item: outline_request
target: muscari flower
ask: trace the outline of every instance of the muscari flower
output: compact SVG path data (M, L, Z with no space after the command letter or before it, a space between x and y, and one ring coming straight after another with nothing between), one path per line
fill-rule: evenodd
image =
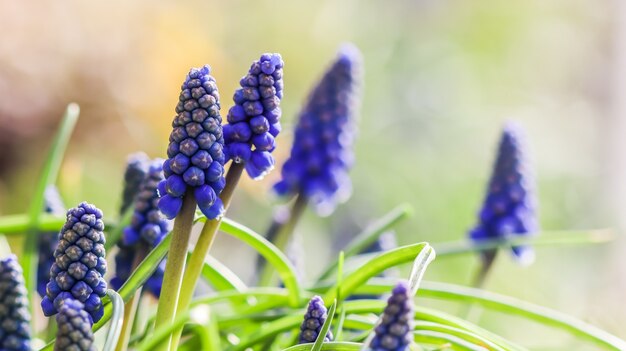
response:
M46 286L50 278L50 268L54 262L54 251L56 248L58 241L58 233L54 232L45 232L38 235L38 253L37 290L42 299L46 294ZM53 186L49 186L44 193L45 209L46 213L57 216L62 216L65 214L66 210L57 188Z
M529 166L526 141L523 131L519 125L512 123L507 123L503 130L493 171L488 187L486 197L478 217L479 221L475 228L470 231L469 236L472 241L478 243L491 239L505 239L516 236L527 236L538 232L539 228L536 212L536 200L534 190L534 178ZM535 258L531 246L514 246L512 250L515 257L522 263L530 263ZM482 253L488 256L490 252Z
M137 195L141 183L146 176L148 165L150 161L149 157L144 152L139 152L129 155L124 175L124 185L122 197L122 203L120 207L120 215L122 215L133 205L136 194Z
M353 46L343 46L339 52L337 58L311 93L306 104L300 114L289 159L284 164L282 170L282 180L274 186L275 193L282 196L290 196L298 194L307 198L320 215L329 215L339 202L345 201L350 196L351 184L348 173L353 161L352 141L355 133L355 119L361 76L361 57L359 51Z
M63 300L59 308L59 312L56 318L58 329L56 339L54 346L54 351L97 351L96 347L93 345L94 341L94 336L92 330L91 316L84 310L84 306L80 301L73 299Z
M30 328L30 314L28 306L28 299L22 270L14 254L4 259L0 260L0 350L13 351L27 351L31 350L30 339L31 335Z
M414 310L411 292L407 282L403 281L395 286L385 308L378 324L374 330L374 336L369 344L369 350L376 351L403 351L408 350L412 340Z
M162 169L163 159L155 159L149 163L147 174L141 183L135 199L133 216L130 225L124 229L120 245L126 249L119 251L115 258L116 264L116 276L110 281L114 289L119 289L123 283L127 280L132 272L130 271L137 252L153 248L161 242L165 236L171 229L171 222L163 217L157 206L159 198L157 190L158 184L164 179ZM162 263L144 285L147 291L158 297L160 293L164 271L164 263Z
M224 172L225 155L223 151L224 143L221 122L219 96L218 90L215 80L210 74L210 67L206 65L200 68L192 68L183 83L178 105L176 107L177 114L172 123L173 130L170 135L170 141L167 152L168 158L163 165L163 169L166 179L159 184L160 199L158 205L163 214L170 219L174 218L180 211L185 193L189 190L193 193L201 211L209 219L214 219L222 215L224 209L222 202L218 197L225 185Z
M321 329L327 318L327 310L321 297L319 296L314 296L309 302L307 310L300 328L299 341L300 344L305 343L314 343L321 330ZM332 333L329 329L323 341L331 341L333 337Z
M259 60L253 62L247 75L240 80L240 89L236 90L233 98L235 105L230 108L227 117L229 124L224 126L225 151L228 160L232 159L234 163L245 163L246 172L254 179L260 179L272 170L274 166L274 159L271 153L275 148L275 138L281 130L280 121L281 110L279 106L283 91L283 62L280 54L262 54Z
M51 277L46 290L46 294L41 303L44 314L48 316L56 314L63 300L73 298L82 302L93 321L97 322L102 316L103 312L101 298L105 297L107 286L106 282L103 278L106 272L104 225L101 211L93 205L84 202L67 212L67 220L59 234L59 243L54 253L55 261L50 270Z

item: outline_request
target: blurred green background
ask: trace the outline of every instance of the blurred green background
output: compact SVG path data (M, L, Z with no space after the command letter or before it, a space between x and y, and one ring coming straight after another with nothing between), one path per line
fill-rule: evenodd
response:
M626 203L625 168L626 92L625 6L618 0L494 1L427 0L397 1L194 1L176 2L161 1L57 2L47 0L34 2L0 1L0 177L0 214L24 213L51 138L66 104L73 100L81 105L81 117L67 154L58 183L68 206L87 199L114 217L120 202L122 176L127 154L141 149L153 157L164 156L180 85L190 67L209 63L219 84L224 115L240 78L261 52L280 52L285 60L284 126L276 152L279 167L289 152L293 122L304 99L342 42L352 41L364 52L365 86L356 151L357 163L352 172L354 195L329 218L320 219L308 212L296 232L309 253L307 272L315 275L321 265L311 261L333 257L344 242L371 221L402 202L411 203L416 214L397 229L400 243L460 241L475 222L503 121L518 119L529 135L538 182L542 228L548 230L623 229L622 209ZM564 311L626 338L626 304L622 303L626 284L626 240L620 239L607 245L540 248L534 265L523 268L502 254L486 288ZM277 170L261 182L243 181L229 216L261 232L267 228L275 204L268 191L279 175ZM480 323L537 349L584 349L581 345L526 323L486 313ZM435 260L425 279L468 284L479 261L473 255ZM250 278L253 267L252 251L223 236L211 252L240 274ZM435 305L454 312L456 306Z

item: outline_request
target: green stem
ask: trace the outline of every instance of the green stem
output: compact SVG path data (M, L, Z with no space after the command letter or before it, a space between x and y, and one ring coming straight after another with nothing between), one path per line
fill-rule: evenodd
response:
M180 293L184 268L196 206L196 202L192 191L187 191L184 197L181 211L176 218L174 222L174 227L171 234L172 238L167 257L168 257L163 279L162 288L157 311L157 316L155 322L155 329L161 328L171 324L174 320L176 314L178 298ZM159 351L168 351L171 338L167 338L166 341L156 345L154 350Z
M130 338L134 323L138 305L141 296L142 288L140 287L135 292L134 296L125 304L123 324L120 338L115 349L117 351L126 351L128 347L128 342ZM143 260L145 258L147 249L144 244L137 252L131 267L131 271L135 270Z
M178 316L188 309L191 302L196 285L202 271L205 259L211 247L223 217L218 219L207 220L204 225L192 253L189 258L189 262L185 270L182 282L182 288L178 300L178 308L176 314ZM240 163L232 163L226 176L226 184L220 196L226 212L230 205L234 191L240 179L244 169L244 165ZM179 326L172 335L170 350L176 350L182 333L183 326Z
M284 252L296 226L306 207L307 203L307 198L300 194L298 194L291 208L288 220L276 230L276 234L273 243L278 249ZM262 269L258 284L260 286L267 286L271 284L274 277L274 272L271 266L266 264Z

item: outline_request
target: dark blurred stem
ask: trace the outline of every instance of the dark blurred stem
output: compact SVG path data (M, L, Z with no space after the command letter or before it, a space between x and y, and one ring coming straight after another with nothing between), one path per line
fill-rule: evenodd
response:
M128 342L130 338L139 302L141 295L142 289L140 286L136 291L133 297L125 304L123 324L119 340L114 351L126 351L128 347ZM137 251L131 267L131 272L135 270L143 260L147 253L147 246L142 245Z
M284 252L297 224L305 209L307 204L307 198L299 194L296 197L289 213L288 220L282 224L277 222L272 224L269 230L275 230L275 234L274 239L268 236L268 240L272 241L277 248ZM270 265L265 264L260 275L258 285L261 286L267 286L272 284L274 273ZM272 227L277 227L276 229L272 229Z
M221 222L221 218L206 221L195 245L184 274L181 292L178 301L178 307L176 315L180 315L186 311L189 306L206 257L213 242ZM230 205L234 191L240 179L244 169L244 165L240 163L232 163L226 176L226 184L220 196L226 213ZM170 350L177 350L178 345L182 332L182 327L172 333L172 338Z
M497 249L493 249L489 250L481 251L481 265L476 273L474 278L472 282L472 287L479 289L483 289L486 283L489 273L490 273L496 259L498 251ZM473 303L468 304L461 315L465 317L465 319L470 321L477 322L480 318L482 311L480 307Z
M159 301L155 323L155 329L169 325L173 323L176 313L178 300L180 292L187 253L196 207L196 202L192 191L188 190L184 197L182 208L174 222L174 227L172 231L172 238L167 257L167 261L164 274L161 293ZM169 350L171 338L167 338L164 342L160 343L156 346L155 351L165 351Z

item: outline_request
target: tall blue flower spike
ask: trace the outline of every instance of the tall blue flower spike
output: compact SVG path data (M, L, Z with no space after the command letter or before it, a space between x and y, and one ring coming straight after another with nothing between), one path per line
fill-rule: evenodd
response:
M211 68L206 65L200 68L192 68L188 74L183 85L176 111L177 114L172 123L173 130L170 135L170 141L167 152L168 158L163 165L163 169L166 179L159 184L159 190L161 197L158 205L163 214L169 219L173 219L181 210L184 194L192 190L201 212L209 219L214 219L220 217L224 210L222 201L218 197L225 185L224 172L225 155L223 150L224 142L218 90L215 80L210 74Z
M505 239L517 236L527 236L539 232L539 227L536 211L537 203L534 186L534 176L530 168L525 136L520 126L514 123L507 123L504 127L498 149L498 153L483 205L478 217L478 224L469 233L470 239L477 244L490 239ZM534 258L534 252L530 246L514 246L512 250L515 257L523 264L531 263ZM483 257L487 259L493 252L486 251Z
M258 179L263 177L273 169L275 161L271 153L275 148L275 139L281 130L280 119L281 114L280 103L283 93L283 67L284 63L280 55L267 53L262 55L259 60L253 62L247 75L240 80L240 89L236 90L233 98L235 105L230 108L227 117L229 124L224 126L224 135L227 159L237 163L245 163L246 170L251 178Z
M297 194L306 197L320 215L328 215L333 211L337 204L347 199L351 192L351 183L348 172L353 162L353 153L352 146L355 133L355 119L360 97L361 68L362 64L360 52L355 46L347 45L341 48L336 59L311 93L306 104L300 113L296 129L290 157L282 167L282 180L273 186L275 191L279 196L292 196Z
M381 317L380 322L374 329L374 336L369 344L369 350L376 351L408 351L412 341L413 329L414 307L411 292L407 282L403 281L396 285L392 291L392 295L388 299L387 304Z
M60 305L59 312L56 318L58 329L56 339L54 346L54 351L98 351L94 345L94 336L92 330L92 324L90 315L84 310L84 306L80 301L73 299L66 299Z
M4 259L0 260L0 350L7 351L31 351L31 346L30 314L28 306L28 300L22 268L20 266L15 255L12 255Z
M52 232L40 233L38 240L38 253L37 290L42 299L46 294L46 286L50 278L50 268L54 262L54 251L56 248L58 241L58 233ZM62 216L65 214L66 210L57 188L54 186L49 186L44 193L45 209L45 213L57 216Z
M55 261L50 270L51 277L46 289L46 294L41 303L44 315L49 316L56 314L63 300L71 298L76 299L83 303L91 318L96 322L103 316L102 298L106 295L107 283L103 278L106 272L104 225L102 218L102 211L93 205L83 202L75 208L70 209L67 213L67 220L59 234L59 243L54 253Z
M116 264L116 275L111 281L112 287L117 290L129 278L133 262L138 251L146 251L153 248L160 243L171 229L171 222L163 217L157 205L159 198L157 188L159 183L164 179L162 169L163 159L155 159L149 163L147 174L140 184L139 191L135 198L134 211L131 223L123 232L121 244L125 249L119 251L115 258ZM156 297L159 297L164 273L164 264L161 264L154 273L147 281L144 288Z
M315 342L321 330L321 329L327 318L327 310L321 297L319 296L314 296L309 302L304 318L300 328L299 340L299 344ZM323 341L332 341L333 335L329 329Z

